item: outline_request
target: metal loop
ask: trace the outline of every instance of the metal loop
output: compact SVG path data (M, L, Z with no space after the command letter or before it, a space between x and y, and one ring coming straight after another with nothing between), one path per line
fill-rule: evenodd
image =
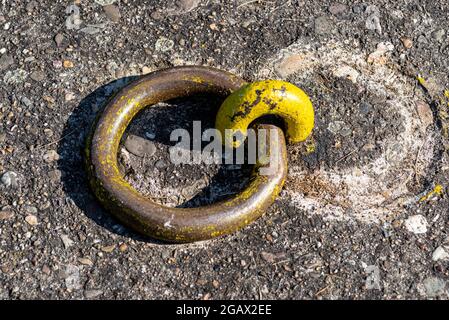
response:
M244 85L245 81L232 74L212 68L192 66L193 67L179 67L158 71L143 77L122 90L110 101L97 121L91 134L88 139L86 149L86 161L90 184L96 196L103 206L122 222L140 233L162 240L174 242L188 242L208 239L231 233L245 226L262 215L273 201L281 189L287 174L287 164L285 140L282 130L270 125L263 125L267 129L274 129L278 131L278 142L268 147L270 153L276 153L281 160L275 171L269 175L260 175L258 171L264 167L256 165L250 184L241 192L231 199L199 208L175 208L165 207L154 202L140 194L125 180L118 169L117 154L121 137L134 116L145 107L174 98L183 97L202 92L227 95Z

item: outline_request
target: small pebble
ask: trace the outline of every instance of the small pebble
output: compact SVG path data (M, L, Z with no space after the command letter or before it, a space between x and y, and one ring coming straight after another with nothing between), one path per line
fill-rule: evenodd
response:
M48 174L49 177L51 182L59 182L61 178L62 174L61 175L61 171L56 169L57 170L50 171Z
M365 282L365 288L368 290L381 290L380 277L380 268L374 265L370 265L365 268L365 271L367 275Z
M165 52L169 51L173 48L174 44L173 40L171 40L165 37L161 37L156 41L155 46L155 50L161 52Z
M29 1L27 5L26 4L26 8L27 12L32 13L38 6L39 5L37 1Z
M74 66L73 62L69 60L64 60L63 63L63 67L66 68L73 68Z
M108 245L110 246L105 246L101 247L101 249L103 252L110 253L115 249L115 245Z
M26 107L31 108L33 106L33 102L28 98L24 96L20 99L21 101Z
M24 207L24 209L27 213L32 214L36 214L38 213L38 209L34 206L30 206L28 205Z
M340 17L346 13L347 13L349 8L348 7L347 5L340 3L333 3L329 8L329 12L335 16Z
M114 22L118 22L120 20L121 16L120 11L118 6L111 4L109 5L107 5L103 6L103 9L106 15L110 20Z
M44 161L48 163L50 163L59 160L60 158L59 154L54 150L48 150L43 156Z
M262 251L261 254L262 259L269 263L274 263L276 259L276 256L274 254Z
M413 41L409 38L405 37L403 37L402 36L401 41L403 45L406 49L410 49L413 45Z
M131 153L142 158L144 155L151 156L156 152L156 147L154 143L148 140L138 136L134 135L128 135L128 137L127 137L124 145L127 150Z
M118 0L94 0L96 3L102 6L110 5L116 2Z
M181 12L186 13L191 11L197 7L200 4L201 0L178 0L177 4Z
M421 121L424 126L424 128L426 128L434 122L433 113L430 107L426 102L422 101L417 101L416 104L416 109L419 117Z
M54 131L48 128L47 128L45 130L44 128L44 133L47 137L51 138L49 137L52 137L54 133L52 132Z
M276 71L280 76L284 78L290 75L295 73L303 67L307 62L307 58L305 55L299 54L295 54L287 57L282 60L276 67Z
M58 33L55 37L54 39L57 46L60 47L64 40L64 35L60 33Z
M30 74L30 78L35 81L38 82L40 82L44 80L46 76L44 72L40 71L34 71L34 72Z
M431 35L432 37L432 38L441 43L442 41L443 43L446 33L447 32L443 29L440 29L433 31Z
M92 299L102 295L103 293L103 291L101 290L85 290L84 293L84 297L87 299Z
M168 166L166 162L162 159L159 159L157 162L156 160L155 167L160 170L164 169Z
M445 290L445 281L439 278L435 277L427 277L423 282L424 287L426 292L427 297L436 297L441 295L444 294Z
M217 25L215 24L217 23L213 23L209 25L209 28L214 31L219 31L219 29Z
M10 187L15 188L18 186L18 174L12 171L8 171L3 174L0 180L2 184L6 187Z
M60 236L62 241L65 248L66 249L70 248L74 243L74 241L70 239L67 235L62 235Z
M413 215L415 216L411 216L405 220L404 225L406 229L410 232L417 234L423 234L427 232L428 224L428 223L425 217L421 215Z
M29 225L34 226L38 224L38 221L36 216L34 215L27 215L25 218L25 220Z
M440 247L437 247L435 251L434 251L432 255L432 259L433 261L446 260L449 258L449 254L443 246L438 246Z
M93 264L93 263L90 259L86 258L78 258L78 262L79 262L84 265L92 266Z
M42 272L47 275L49 275L51 273L51 269L46 265L45 264L42 268Z
M14 215L12 211L11 211L4 210L0 211L0 221L3 220L7 220L11 219Z
M152 69L146 66L143 66L142 69L142 74L147 74L151 72L152 70Z
M74 100L76 98L75 94L71 92L67 92L65 95L65 101L68 102Z
M315 33L320 35L324 35L332 33L335 29L335 27L334 23L329 17L325 16L322 16L315 19L315 23L314 27L315 29Z
M0 71L5 70L11 65L14 64L14 59L9 55L8 55L5 54L0 57Z

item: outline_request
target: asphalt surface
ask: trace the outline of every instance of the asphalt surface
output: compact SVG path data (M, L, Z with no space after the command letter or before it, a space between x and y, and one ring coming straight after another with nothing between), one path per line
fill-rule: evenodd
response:
M0 0L0 299L341 299L448 299L449 238L448 199L449 163L447 157L448 139L449 65L449 11L446 1L283 1L128 1L92 1L48 1ZM110 96L138 76L162 68L186 64L207 65L234 72L249 81L266 78L286 79L306 90L315 106L317 122L313 135L303 144L289 146L289 177L283 192L262 218L234 235L195 244L171 245L145 238L122 226L98 205L87 184L83 162L84 141L95 117ZM119 155L120 163L130 184L149 197L169 206L199 206L236 194L246 184L250 167L197 165L173 166L168 159L169 134L173 128L191 128L193 120L202 120L203 130L213 126L215 113L221 98L200 96L160 104L141 113L127 129ZM137 143L137 150L149 151L144 156L128 144Z

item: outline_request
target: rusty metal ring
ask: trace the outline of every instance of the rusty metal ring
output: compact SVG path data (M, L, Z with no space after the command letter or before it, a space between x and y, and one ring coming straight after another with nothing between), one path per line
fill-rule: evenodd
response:
M188 242L204 240L231 233L245 226L262 215L273 201L281 189L287 174L287 165L285 139L281 130L274 126L264 125L265 128L275 128L278 132L278 143L274 146L268 147L269 152L277 152L281 160L276 171L270 175L260 175L259 170L265 165L256 165L249 185L233 198L207 206L196 208L177 208L165 207L150 200L139 193L125 180L118 167L117 154L122 135L135 115L146 107L162 101L206 92L225 96L244 85L245 81L230 73L208 67L189 66L166 69L149 74L130 84L115 95L98 118L88 139L86 147L86 162L90 185L101 204L124 224L145 235L170 242Z

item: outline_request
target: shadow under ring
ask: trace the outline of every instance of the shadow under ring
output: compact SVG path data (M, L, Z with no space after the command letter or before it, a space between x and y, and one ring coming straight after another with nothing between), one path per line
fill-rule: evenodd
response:
M117 93L99 116L88 138L85 157L90 186L100 203L120 221L140 233L150 237L170 242L189 242L205 240L235 232L260 217L274 201L283 186L287 173L287 160L285 140L282 130L272 125L260 125L261 128L276 130L277 141L267 145L268 154L276 154L279 161L273 173L262 175L259 170L269 165L259 163L255 165L250 181L246 188L232 198L206 206L195 208L175 208L163 206L143 196L126 181L119 170L117 156L120 141L127 127L138 112L147 107L163 101L188 96L199 93L208 93L220 95L225 97L245 84L244 80L230 73L208 67L188 66L161 70L142 77Z

